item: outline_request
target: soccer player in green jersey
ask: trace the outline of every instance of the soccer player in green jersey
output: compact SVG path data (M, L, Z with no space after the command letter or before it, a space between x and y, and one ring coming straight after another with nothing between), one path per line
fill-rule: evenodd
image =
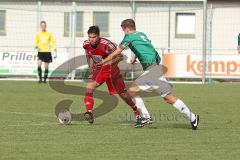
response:
M193 130L197 129L199 121L199 115L192 113L185 103L181 100L173 95L172 90L172 85L163 77L164 67L159 64L161 59L158 53L153 46L148 38L144 33L136 31L135 21L131 19L127 19L123 21L121 25L122 29L125 34L124 38L117 49L111 54L102 61L99 65L101 65L109 61L116 56L122 53L123 50L129 47L135 55L134 59L130 60L134 63L137 57L143 67L144 73L135 80L130 86L128 90L128 94L136 101L136 105L139 106L138 102L140 98L136 93L141 90L145 91L151 88L156 90L163 98L166 102L170 104L177 109L186 116L189 120L191 124ZM143 126L148 123L149 119L143 119L140 125ZM141 105L144 105L143 101L141 101Z

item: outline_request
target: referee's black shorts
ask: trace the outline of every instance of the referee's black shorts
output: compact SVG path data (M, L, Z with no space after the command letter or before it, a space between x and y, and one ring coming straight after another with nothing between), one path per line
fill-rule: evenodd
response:
M51 63L52 61L52 57L51 52L38 52L38 60L40 60L46 63Z

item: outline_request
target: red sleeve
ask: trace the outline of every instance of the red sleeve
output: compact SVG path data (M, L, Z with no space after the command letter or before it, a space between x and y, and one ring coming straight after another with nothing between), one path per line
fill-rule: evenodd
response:
M117 48L117 45L111 42L110 42L106 44L106 53L109 54L113 53Z

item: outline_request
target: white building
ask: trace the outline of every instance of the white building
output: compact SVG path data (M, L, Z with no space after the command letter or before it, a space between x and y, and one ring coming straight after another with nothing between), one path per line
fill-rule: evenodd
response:
M123 19L135 17L138 30L146 32L149 37L157 48L161 48L194 49L199 49L202 47L203 21L203 4L197 0L192 0L192 2L182 2L182 0L177 0L170 2L159 0L135 0L135 15L132 14L133 9L132 1L106 0L84 0L76 1L76 7L72 7L72 2L64 0L52 0L42 1L40 7L37 2L25 0L10 0L8 1L0 0L0 47L2 51L1 46L32 46L34 36L38 29L38 24L39 20L47 20L49 29L56 36L58 47L64 47L69 46L69 28L67 18L72 17L67 14L75 9L77 13L76 19L77 25L77 33L76 44L80 45L83 40L86 39L86 32L89 26L97 23L105 33L102 35L108 37L118 43L121 41L122 35L120 24ZM236 39L240 26L240 2L213 0L208 2L209 20L212 19L212 26L208 26L208 31L212 31L212 48L221 49L236 49Z
M39 22L44 19L48 24L48 30L52 32L56 39L59 52L73 53L69 47L77 47L74 54L83 54L82 43L87 37L86 33L89 26L96 24L99 25L102 31L102 35L118 43L120 42L123 36L120 26L122 20L128 18L135 18L138 30L145 32L152 41L154 45L160 53L194 53L201 54L203 43L203 3L199 0L172 0L168 1L162 0L120 0L76 0L75 2L64 0L42 0L41 2L26 0L0 0L0 52L6 52L15 51L20 52L33 51L33 43L34 37L39 28ZM236 53L237 37L240 31L240 2L229 0L208 0L207 47L214 49L210 53L217 54Z

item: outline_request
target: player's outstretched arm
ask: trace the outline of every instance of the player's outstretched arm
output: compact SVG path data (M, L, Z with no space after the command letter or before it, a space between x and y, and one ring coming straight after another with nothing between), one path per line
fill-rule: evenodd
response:
M99 62L98 65L102 65L110 61L115 57L121 54L121 52L125 49L123 47L119 46L120 47L116 47L118 48L111 54L104 59L103 58L102 62Z
M124 58L123 54L122 54L115 56L113 59L108 62L108 64L112 65L117 64L123 60Z

